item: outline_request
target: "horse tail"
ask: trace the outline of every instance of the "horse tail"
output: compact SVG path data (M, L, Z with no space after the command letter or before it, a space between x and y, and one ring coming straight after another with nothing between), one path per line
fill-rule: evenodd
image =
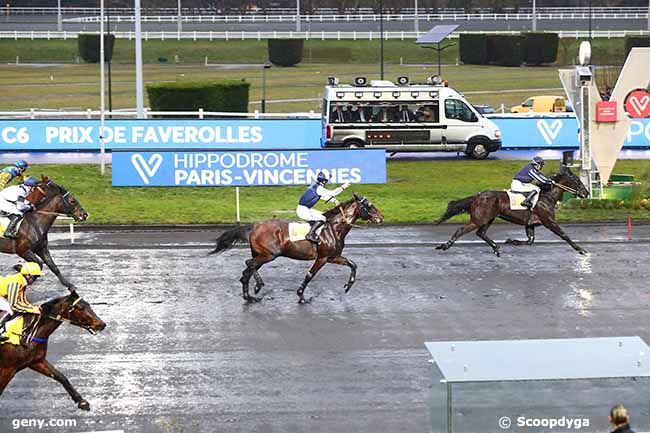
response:
M447 209L443 216L434 223L439 224L455 216L468 211L470 207L476 196L477 195L473 195L459 200L451 201L448 204Z
M218 254L231 248L239 241L244 242L248 242L248 234L252 226L242 226L238 224L235 228L225 231L221 236L216 239L216 245L215 249L209 252L209 254Z

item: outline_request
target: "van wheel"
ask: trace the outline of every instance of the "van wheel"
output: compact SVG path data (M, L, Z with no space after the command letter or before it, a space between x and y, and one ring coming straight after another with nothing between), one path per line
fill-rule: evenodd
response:
M360 140L349 140L344 143L346 148L360 148L364 147L364 143Z
M489 153L485 144L481 141L478 141L471 145L467 152L468 156L473 159L477 160L481 160L486 159Z

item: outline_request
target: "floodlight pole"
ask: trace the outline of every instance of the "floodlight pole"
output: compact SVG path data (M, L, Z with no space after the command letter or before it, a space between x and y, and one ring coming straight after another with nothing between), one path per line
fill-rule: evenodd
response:
M416 38L418 37L419 29L419 24L418 5L418 0L414 0L414 30L416 34Z
M647 30L650 31L650 0L649 0L648 5L648 17Z
M591 42L591 4L592 0L589 0L589 42Z
M111 40L110 10L110 6L106 8L107 18L107 26L109 39L112 43L111 55L108 61L107 69L108 73L108 109L109 113L112 113L112 73L111 69L112 59L112 54L114 47L114 40ZM109 118L112 118L112 114L109 114Z
M177 32L180 33L182 32L182 19L181 4L181 0L178 0L177 15Z
M532 30L533 32L537 31L537 26L536 7L536 0L532 0Z
M144 108L143 85L142 46L141 23L141 4L140 0L135 0L135 51L136 73L136 109L138 118L144 118Z
M104 31L104 0L100 0L100 50L99 54L100 60L100 124L99 128L100 148L100 172L103 177L105 174L105 140L104 136L105 118L105 92L104 85L105 87L104 67L105 59L104 61L105 54Z
M300 0L296 0L296 31L299 32L301 31L301 24L300 20L301 16L300 5Z
M384 34L383 11L383 0L379 0L379 13L380 35L380 79L384 81Z
M61 4L61 0L57 0L57 31L62 31L62 15Z

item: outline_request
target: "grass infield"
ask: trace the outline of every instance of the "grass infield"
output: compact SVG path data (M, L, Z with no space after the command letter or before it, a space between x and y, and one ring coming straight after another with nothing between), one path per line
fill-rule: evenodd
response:
M45 174L71 191L90 214L88 224L166 224L231 223L235 221L235 189L231 187L166 187L144 188L112 187L110 165L104 178L99 175L99 165L35 165L27 172L33 175ZM513 175L524 165L525 161L472 161L463 159L439 161L388 161L388 183L384 185L355 185L340 196L346 200L354 191L369 197L385 215L385 223L393 224L408 223L431 223L443 213L449 201L461 198L483 190L508 188ZM294 219L296 203L304 190L303 186L290 187L246 187L240 189L242 222L256 222L271 218ZM637 209L620 208L602 209L560 208L558 215L561 221L624 221L629 214L636 219L650 220L650 211L637 205ZM620 160L613 172L634 174L644 185L646 197L650 184L650 166L646 160ZM558 161L550 161L545 169L546 175L558 171ZM463 221L467 216L459 216L451 221Z

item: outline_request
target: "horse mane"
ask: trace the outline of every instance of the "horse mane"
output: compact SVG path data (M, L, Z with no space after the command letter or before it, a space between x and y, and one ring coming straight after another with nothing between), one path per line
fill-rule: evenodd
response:
M45 315L48 315L52 313L56 304L57 304L63 300L66 300L76 295L77 297L79 296L74 293L68 295L57 298L52 299L43 303L40 307L42 311Z
M353 198L346 201L341 203L341 204L330 209L329 209L323 213L324 216L329 219L329 218L338 214L341 212L337 209L339 206L344 209L348 207L353 201L357 200Z

